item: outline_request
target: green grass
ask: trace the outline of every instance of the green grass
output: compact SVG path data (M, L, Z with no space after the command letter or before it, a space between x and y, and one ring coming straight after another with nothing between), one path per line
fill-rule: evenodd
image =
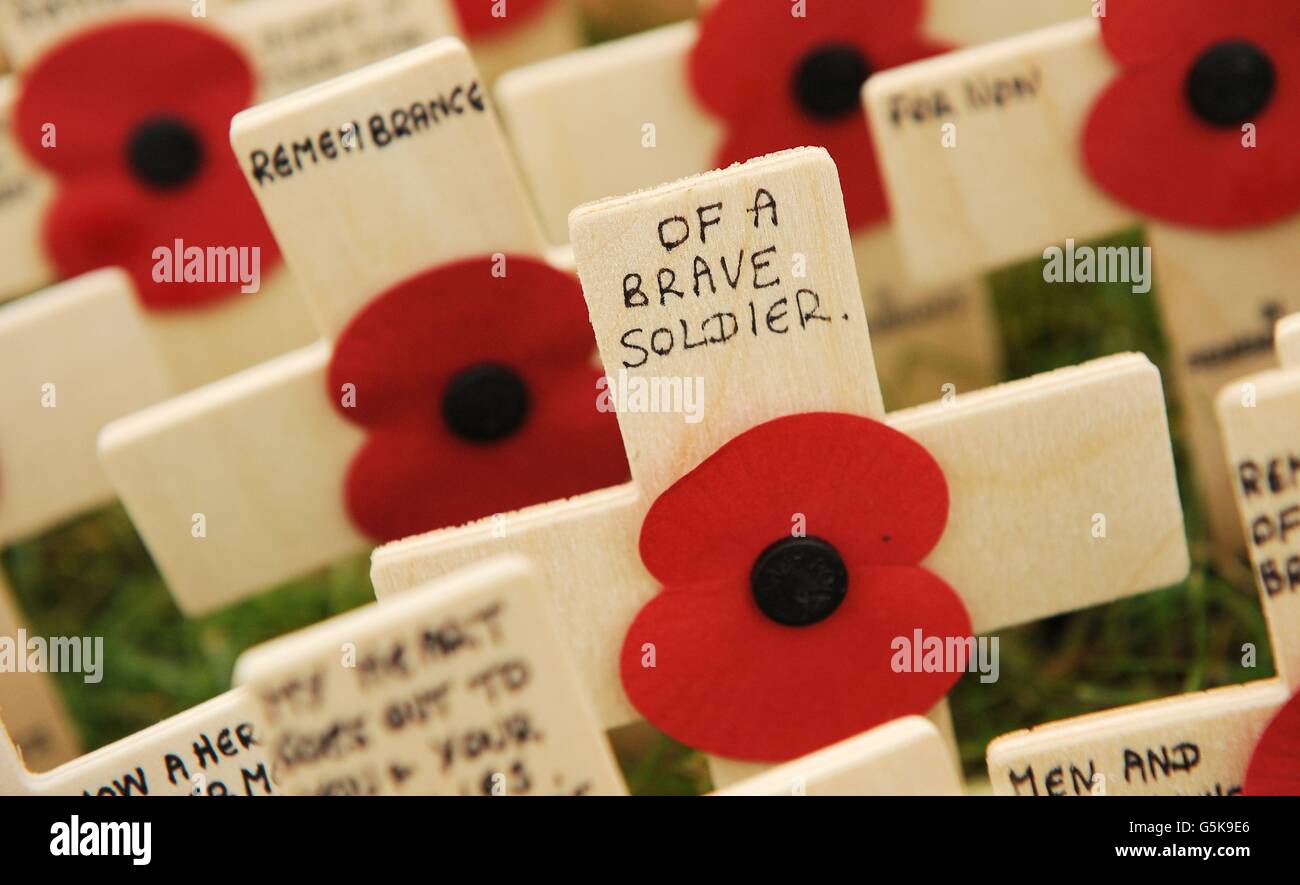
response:
M91 687L72 674L59 677L60 686L88 747L99 747L226 690L235 658L252 645L371 600L365 556L203 619L187 620L177 611L124 513L116 506L6 551L2 561L34 630L44 635L100 635L106 637L104 682ZM1021 727L1142 700L1259 678L1272 673L1269 643L1250 574L1244 567L1222 576L1209 561L1202 520L1186 466L1176 399L1167 389L1194 565L1189 581L1177 587L1001 633L1001 679L988 686L967 675L950 698L967 773L982 774L984 747L992 737ZM1147 353L1170 377L1153 295L1133 296L1126 286L1043 284L1038 260L992 277L1010 377L1020 377L1115 352L1131 350ZM633 790L647 795L701 792L708 782L700 757L663 738L620 741L620 754ZM1241 667L1241 646L1249 641L1260 650L1257 669ZM1109 240L1122 246L1141 243L1137 232Z

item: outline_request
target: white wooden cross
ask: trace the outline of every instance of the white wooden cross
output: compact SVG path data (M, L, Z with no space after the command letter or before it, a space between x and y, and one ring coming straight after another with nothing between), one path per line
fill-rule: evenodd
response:
M1294 364L1251 376L1224 387L1217 404L1236 499L1274 649L1277 677L1095 713L1006 735L990 743L986 757L995 792L1004 795L1118 795L1187 794L1234 795L1240 792L1256 742L1276 712L1300 686L1300 443L1300 373ZM1278 347L1294 332L1297 316L1279 326Z
M583 203L717 168L719 153L730 133L725 122L705 107L692 85L690 68L697 43L712 25L709 8L720 3L706 2L702 22L687 22L586 49L507 74L498 85L496 98L551 242L566 243L568 212ZM895 408L934 400L945 390L969 391L991 384L1001 376L1000 346L984 284L972 280L934 288L915 288L906 278L888 220L855 229L853 244L887 405ZM1088 14L1089 0L997 0L972 4L965 0L930 0L925 5L924 36L945 44L976 43ZM854 4L812 0L806 4L808 23L794 17L804 5L781 0L724 0L730 8L790 10L787 40L796 42L825 15ZM735 53L734 70L764 66L760 36L737 34L728 39L714 38ZM816 143L803 131L781 135L779 128L763 151ZM783 85L780 95L755 95L755 106L780 107L791 87ZM845 41L865 40L864 34L844 34ZM779 126L774 122L756 119L754 125ZM795 119L807 112L791 107ZM874 4L885 14L889 4Z
M257 0L199 3L188 0L128 0L112 3L40 6L17 0L0 1L0 39L17 72L0 90L0 214L0 298L12 297L54 283L57 271L44 244L44 221L60 188L58 179L18 144L13 109L44 64L78 44L83 52L107 29L165 16L179 27L201 29L233 43L253 69L257 100L284 94L455 31L457 22L447 0ZM194 349L204 358L223 357L227 370L214 375L197 370L193 386L309 342L312 328L284 272L273 272L268 262L266 279L256 296L227 298L210 310L168 310L166 326L181 340L172 359L180 362ZM61 128L61 110L50 108L50 141L42 141L42 150L56 151L76 135ZM242 245L237 243L189 243L198 247ZM118 162L118 156L105 156L104 165ZM93 235L108 236L102 228Z
M681 414L624 409L618 416L632 467L633 483L384 546L372 557L372 580L381 598L504 550L526 554L542 568L549 597L608 728L636 720L619 677L620 649L632 618L661 588L638 556L638 533L647 510L659 495L719 446L749 428L788 414L828 411L880 418L920 443L935 457L948 481L950 508L944 536L920 565L948 581L962 599L977 634L1175 583L1186 574L1188 562L1158 371L1141 355L1120 356L885 416L881 403L835 166L821 149L788 152L577 210L571 219L575 253L601 356L627 387L667 379L700 379L706 393L702 420L687 423ZM754 252L769 256L781 285L761 274L701 296L625 300L625 282L658 278L660 270L689 280L696 262ZM743 320L737 334L707 346L685 347L694 331L730 310ZM779 204L779 225L757 218L753 208L769 198ZM692 239L674 252L661 243L678 241L681 219L690 219ZM662 355L649 362L634 345L647 345L652 334ZM747 766L723 766L714 775L728 781ZM699 517L708 526L729 518L723 510ZM808 291L825 321L810 319ZM808 514L810 535L818 515Z
M79 740L61 700L53 677L45 672L0 672L0 720L7 724L30 769L44 771L75 757L79 751ZM16 640L22 630L29 630L23 620L4 576L0 572L0 636Z
M533 569L521 558L501 558L425 586L408 596L345 614L247 652L236 665L236 680L254 696L266 725L263 733L278 783L289 793L302 795L618 795L627 792L608 743L572 661L557 636Z
M265 750L260 712L246 690L234 689L141 731L38 775L29 771L6 731L7 721L0 721L0 795L91 796L155 796L159 795L256 796L279 794Z
M39 534L76 515L106 504L113 495L96 459L95 438L101 425L176 392L166 367L148 339L140 307L129 279L121 271L110 269L89 274L0 308L0 366L6 381L0 392L0 548ZM0 672L0 710L34 769L42 770L73 756L76 746L49 679L38 674L18 675ZM0 572L0 636L13 636L24 626L4 576ZM116 383L103 384L105 373L113 374Z
M448 38L238 116L231 137L246 173L320 323L323 341L105 427L99 443L104 467L183 611L202 613L376 545L353 521L344 493L349 466L367 439L367 428L344 418L339 403L366 402L386 393L355 378L327 381L336 341L356 316L395 286L437 267L481 258L485 285L509 282L511 262L545 259L546 248L478 75L462 43ZM511 362L516 354L495 352L496 341L452 323L452 316L473 293L437 291L428 296L445 306L431 324L447 316L444 348L467 347L487 353L474 361ZM291 162L285 146L328 137L352 121L361 121L356 149ZM604 436L618 461L614 475L582 488L597 488L627 477L611 415ZM583 337L588 335L575 285L571 293L556 292L556 310L573 315ZM500 466L487 446L466 455L488 480ZM498 321L505 307L483 301L483 324ZM420 356L398 352L387 338L378 350L396 361ZM594 372L582 381L594 409L598 395ZM437 391L430 388L427 412L432 425L438 413ZM433 118L417 125L409 113L432 106ZM474 477L459 474L446 480L473 488ZM191 529L202 519L202 536Z
M361 754L348 755L348 763L394 766L414 745L426 751L431 737L439 737L449 756L447 770L458 777L471 764L493 788L503 774L506 792L561 793L579 791L618 793L624 789L607 745L569 661L546 624L532 575L525 562L507 560L485 564L427 586L394 604L375 604L247 652L235 666L255 684L238 686L187 711L42 774L31 774L0 722L0 795L271 795L292 792L309 776L311 753L356 751L348 742L363 732L370 740ZM403 768L411 780L400 791L427 794L447 783L443 767L420 769L421 758ZM480 728L498 727L496 738L514 740L509 753L490 750L480 742ZM328 747L313 731L323 718L344 724ZM353 669L356 683L329 679L328 667L336 661ZM517 760L537 778L529 791L521 790ZM355 716L374 716L352 728ZM323 696L305 694L321 688Z
M202 310L146 310L130 277L116 269L90 272L0 308L0 485L0 547L36 535L76 515L109 503L113 495L96 459L95 438L104 423L311 341L314 325L285 273L271 273L262 290ZM442 5L400 0L261 0L229 8L213 3L214 29L233 38L257 63L259 88L266 96L297 87L447 32L453 25ZM55 276L42 244L42 220L56 196L55 178L37 168L18 146L11 114L25 83L18 75L0 79L0 300L52 282ZM46 6L0 1L0 41L12 59L29 73L67 41L88 37L107 23L162 13L189 21L191 3L136 0L125 3ZM41 677L0 679L0 704L34 768L45 768L65 757L75 744ZM50 122L59 132L60 111L51 108ZM4 600L18 630L17 605ZM64 128L64 145L77 137Z
M1122 69L1105 49L1098 20L1083 20L887 72L868 83L866 100L906 264L917 281L928 285L1026 258L1056 243L1072 270L1088 257L1071 248L1143 221L1138 212L1112 199L1095 184L1084 163L1083 135L1094 107L1107 89L1117 88ZM1267 225L1215 231L1145 219L1164 326L1175 359L1197 481L1206 503L1210 530L1218 548L1241 549L1229 482L1214 418L1214 396L1229 380L1270 365L1271 328L1280 315L1300 309L1300 215ZM1198 120L1189 102L1182 123L1151 121L1152 132L1184 131L1187 139L1218 136L1248 152L1247 137L1236 125L1214 131ZM1101 264L1119 271L1135 258L1128 252L1103 257ZM1153 141L1133 142L1130 152L1136 162L1154 150ZM1274 131L1261 123L1258 139L1268 139ZM1207 168L1203 175L1212 178L1221 172ZM1168 100L1183 102L1182 91Z
M911 716L895 720L801 758L775 767L714 792L713 796L889 796L893 795L942 796L962 796L962 777L942 735L933 723L921 717Z

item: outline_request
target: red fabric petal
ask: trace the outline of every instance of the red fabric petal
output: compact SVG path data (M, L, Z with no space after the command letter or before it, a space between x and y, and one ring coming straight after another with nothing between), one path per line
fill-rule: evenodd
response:
M438 417L437 390L426 392L427 416L372 432L350 466L344 489L349 514L361 531L380 543L627 482L629 472L615 416L596 409L598 372L580 362L571 366L540 369L524 376L531 395L530 414L519 432L496 444L474 445L452 435Z
M955 684L961 673L893 672L894 638L912 639L917 628L927 637L969 637L971 622L959 598L940 578L921 568L850 565L850 588L840 608L826 620L805 628L784 627L763 616L752 600L747 581L723 581L691 587L689 592L662 592L640 611L626 635L621 655L622 684L633 705L661 730L695 749L731 758L767 762L792 759L900 716L927 712ZM654 646L655 667L642 667L646 644Z
M728 123L728 133L713 163L720 168L769 153L802 146L826 147L839 167L849 225L856 230L888 218L888 206L865 114L860 110L849 117L831 122L808 116L795 101L790 83L801 60L812 49L827 42L854 43L879 71L944 52L950 47L925 40L918 35L924 7L920 0L865 0L855 3L809 4L807 18L794 18L787 0L721 0L707 15L689 61L692 86L702 104Z
M152 309L187 309L241 294L240 285L228 272L228 282L186 282L172 274L173 282L156 281L154 249L165 247L171 253L178 238L186 248L214 246L260 248L260 274L264 277L278 266L281 257L278 246L227 145L220 145L221 161L206 163L200 177L185 188L184 194L150 190L126 176L87 177L59 190L43 221L43 240L50 258L61 277L73 277L105 266L120 266L131 275L142 303Z
M551 0L455 0L456 9L464 32L469 39L476 39L497 37L531 19L544 10ZM505 16L493 16L493 9L504 4Z
M774 541L790 536L800 513L807 533L835 546L845 561L878 565L912 565L921 561L938 541L946 524L949 497L942 470L923 446L880 422L848 414L808 413L772 420L738 435L670 487L653 503L641 527L640 550L645 567L665 586L747 578L755 558Z
M56 45L25 72L14 115L17 138L32 160L52 172L63 175L104 175L110 166L124 171L124 148L133 129L140 121L167 113L179 117L193 126L207 151L227 148L230 117L253 103L254 74L237 46L210 30L173 19L131 19L84 31ZM57 148L42 147L43 127L47 122L56 125Z
M1266 729L1255 748L1248 767L1243 792L1252 796L1300 796L1300 692L1296 692L1275 716Z
M254 101L254 75L236 45L210 31L175 19L135 19L88 30L56 45L26 72L14 115L16 136L30 158L59 178L58 191L43 225L43 240L59 276L69 277L114 264L129 271L146 306L153 308L188 308L240 294L240 282L155 282L153 250L181 239L187 247L260 247L260 271L267 274L279 263L279 251L228 145L229 119ZM176 190L156 191L134 180L125 160L130 136L139 123L163 115L185 120L196 136L206 159L196 179ZM46 123L55 125L56 147L43 147Z
M878 67L902 62L893 59L900 46L915 42L923 18L923 0L860 0L828 3L809 2L805 18L794 18L789 0L719 0L703 15L699 37L688 62L692 87L704 106L731 123L738 122L753 110L775 102L789 102L789 82L799 60L813 47L829 41L856 43Z
M1300 209L1300 113L1300 42L1293 40L1285 52L1275 38L1266 47L1278 68L1278 90L1268 109L1256 120L1258 147L1244 148L1240 128L1217 129L1201 121L1192 111L1184 95L1185 66L1155 65L1121 72L1096 101L1086 125L1083 144L1084 160L1095 182L1115 198L1148 216L1176 223L1214 228L1230 228L1268 223L1288 216Z
M1106 14L1101 20L1102 34L1107 49L1118 60L1127 64L1147 63L1171 56L1182 57L1199 54L1210 43L1233 37L1255 39L1270 35L1295 34L1300 25L1300 4L1286 0L1141 0L1107 0Z
M455 373L475 363L496 362L513 366L525 374L586 363L596 348L580 286L576 278L532 258L505 256L505 277L493 276L494 258L481 256L441 266L406 280L371 301L350 322L338 339L328 375L329 394L345 417L367 427L379 427L435 413L441 390ZM356 385L356 408L341 406L338 392L345 383Z

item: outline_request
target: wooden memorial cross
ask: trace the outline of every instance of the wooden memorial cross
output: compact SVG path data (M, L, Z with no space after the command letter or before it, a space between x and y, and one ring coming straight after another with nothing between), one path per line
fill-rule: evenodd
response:
M0 309L0 503L0 548L112 500L95 455L95 437L104 423L312 340L312 322L285 274L276 271L278 251L229 159L233 190L220 182L228 122L255 94L272 95L447 32L453 24L441 5L404 0L261 0L228 7L213 2L214 27L196 21L191 2L146 0L97 4L0 3L0 40L22 74L0 79L0 300L100 264L120 264L130 271L99 269ZM172 119L176 113L194 114L202 136L198 184L141 185L125 170L113 177L131 126L155 113ZM33 768L44 769L64 759L76 745L43 676L0 678L0 706ZM217 263L226 284L183 280L174 270L189 248L214 246L238 257ZM155 275L158 249L175 251L167 274ZM235 86L224 91L211 89L214 79ZM210 214L225 219L219 227L205 221ZM17 619L17 606L6 599L4 605Z
M21 295L106 262L152 268L152 248L172 245L176 236L198 247L248 244L194 242L199 236L223 233L195 216L224 212L237 219L252 204L217 190L235 208L225 210L199 187L149 205L130 205L119 190L114 216L97 220L73 200L54 207L58 188L86 187L85 179L60 181L71 170L41 168L58 148L61 125L66 145L87 140L77 129L82 105L92 126L114 129L113 113L146 113L149 107L122 108L123 92L157 100L161 110L175 113L178 99L188 114L211 114L216 140L205 147L223 151L225 120L250 103L282 95L443 36L468 32L481 65L499 71L571 49L581 44L580 19L573 0L167 0L102 0L72 4L0 0L0 47L11 56L20 74L0 81L0 299ZM227 298L218 290L211 301L222 309L203 311L203 323L246 321L247 327L213 332L241 368L306 342L291 334L311 332L306 318L288 312L297 305L282 274L275 274L274 244L253 238L267 248L268 286L255 298ZM254 80L255 96L205 95L214 74L229 81ZM159 216L153 232L129 226L134 239L105 235L135 216ZM171 67L168 77L136 65L134 74L116 62L128 53L137 59L155 56L157 65ZM172 21L173 33L164 40L137 26L163 16ZM95 144L102 167L112 168L125 147ZM171 287L155 293L158 304L185 305ZM15 102L36 88L32 111L15 116ZM276 350L255 347L276 328L281 340ZM173 43L181 58L165 58L158 43ZM171 324L185 329L187 317L171 310ZM23 138L22 128L36 122L42 131ZM96 182L102 191L114 183L109 175ZM150 53L140 52L134 40L147 41ZM196 83L188 95L175 84ZM222 54L223 37L236 47ZM59 79L61 62L73 74ZM103 70L99 86L90 71ZM84 239L98 252L86 254Z
M445 0L253 0L237 3L155 0L40 6L9 0L0 4L0 37L18 72L0 92L0 192L0 298L18 295L101 266L122 266L132 274L171 363L188 372L189 388L308 343L312 330L254 200L244 192L225 139L230 117L256 101L283 94L455 31L455 17ZM127 55L138 63L120 65Z
M22 74L0 80L0 299L12 297L99 264L121 264L131 271L95 271L0 310L0 405L0 548L112 499L94 456L95 436L105 422L311 341L311 321L285 275L274 270L278 254L257 209L230 166L236 191L222 187L216 171L186 190L152 188L108 173L89 179L88 168L113 170L125 147L103 142L102 132L126 138L131 125L152 113L208 115L205 150L224 152L228 118L253 99L253 66L258 93L269 96L447 32L453 24L441 6L407 0L299 0L212 6L217 26L197 25L189 1L134 0L107 4L52 5L0 2L0 41ZM185 237L194 246L227 248L239 257L220 266L228 285L154 276L156 249L174 249L182 263ZM33 678L0 682L0 701L31 764L41 769L60 759L37 752L28 738L36 724L28 714L49 710ZM177 94L176 83L210 84L215 76L248 89ZM54 718L47 726L49 750L74 745L62 722ZM142 40L150 44L137 58L153 58L155 67L121 64L120 59ZM226 218L222 229L195 219L211 213ZM235 239L195 244L194 235L218 235ZM48 158L59 175L36 167ZM159 48L157 34L169 33L168 47ZM126 121L114 123L114 108Z
M828 147L842 172L859 274L888 406L897 407L931 401L946 390L969 391L985 386L1000 378L1000 348L984 285L972 281L924 291L906 283L875 167L869 134L856 97L866 72L962 44L980 42L1088 13L1089 0L998 0L971 5L967 0L862 0L846 4L837 0L721 0L705 4L700 22L683 23L559 57L503 76L497 91L499 106L552 243L566 242L568 213L579 204L717 168L781 149L808 145ZM843 59L843 46L857 45L871 58ZM799 102L791 98L797 87L806 90ZM852 82L837 83L837 70Z
M576 675L545 621L528 567L517 560L487 563L427 586L394 604L373 605L248 652L235 667L255 680L253 686L238 686L209 701L43 774L32 775L0 724L0 795L271 795L294 791L312 769L311 754L321 746L312 731L323 718L346 716L344 735L368 737L363 760L351 755L347 761L394 764L418 731L427 753L427 739L437 735L454 759L436 756L439 770L420 769L418 758L404 769L412 776L405 792L428 792L469 765L465 756L479 748L480 729L496 728L495 736L519 740L500 760L507 793L520 791L520 771L536 775L532 793L572 792L587 784L592 792L622 792L624 788ZM356 684L330 678L328 665L337 661L345 668L355 660ZM298 699L290 690L295 676L308 675L298 687L327 692ZM387 713L409 717L399 730ZM347 642L356 656L347 658Z
M714 796L881 796L902 795L925 796L956 796L962 794L962 777L943 737L933 723L921 717L911 716L898 719L803 757L775 767L714 792Z
M629 475L614 416L596 411L598 370L586 310L575 277L544 262L545 246L477 72L463 44L448 38L236 117L232 137L237 154L319 323L324 341L115 423L101 435L102 463L183 611L204 612L395 538L621 482ZM339 128L351 124L361 133L352 152L324 146ZM314 156L289 146L314 145Z
M108 503L113 495L96 457L96 435L104 423L175 393L165 366L148 339L140 305L130 279L120 270L107 268L61 284L45 292L0 307L0 370L6 381L0 392L0 549L39 534L72 517ZM43 675L0 673L0 710L32 768L41 771L74 756L76 744L49 679ZM0 571L0 636L13 637L24 625Z
M92 796L154 796L161 795L256 796L281 794L273 779L272 768L265 750L260 712L246 690L236 688L121 740L39 774L30 773L7 731L7 717L0 721L0 795Z
M1273 322L1300 307L1300 168L1285 110L1294 100L1294 84L1272 78L1285 67L1268 59L1298 54L1296 4L1278 3L1264 16L1259 5L1098 0L1105 18L1071 23L886 73L867 84L868 109L903 253L916 280L930 285L1043 252L1046 278L1131 282L1138 293L1151 282L1151 255L1165 329L1177 364L1197 480L1207 505L1211 532L1219 549L1240 549L1241 540L1214 416L1214 396L1230 380L1269 366ZM1135 224L1144 220L1150 252L1075 246Z
M627 792L602 729L568 653L559 641L533 569L521 558L502 558L426 586L407 596L340 616L247 652L236 665L236 679L257 700L278 785L294 795L618 795Z
M1158 372L1144 357L1128 354L884 417L835 167L820 149L792 151L574 211L573 247L632 467L633 483L410 539L376 550L371 577L381 598L502 550L527 554L544 573L550 600L608 728L644 717L684 742L716 755L782 762L899 716L926 712L958 677L889 673L890 636L906 645L944 631L982 633L1180 581L1188 562ZM762 614L748 581L757 556L773 545L754 588L781 586L782 560L803 545L838 589L840 549L855 551L847 569L866 568L851 612L804 630L783 625L801 615ZM870 567L853 558L899 569L896 580L946 578L957 593L906 595L917 610L873 594ZM700 408L686 411L672 389L703 392ZM859 691L877 699L858 707L845 699Z
M1271 636L1278 677L1110 710L1003 736L989 745L987 759L995 792L1008 795L1178 794L1300 793L1299 748L1295 743L1300 715L1300 569L1300 372L1293 363L1289 368L1269 370L1228 385L1218 397L1218 410L1240 515ZM1294 327L1295 317L1279 326L1278 346Z

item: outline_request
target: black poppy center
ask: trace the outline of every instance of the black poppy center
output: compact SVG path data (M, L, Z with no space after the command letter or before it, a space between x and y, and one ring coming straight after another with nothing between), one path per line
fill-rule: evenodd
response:
M855 45L844 43L828 43L815 48L803 57L795 73L793 84L794 96L800 107L811 116L825 120L835 120L856 112L861 105L861 88L872 72L868 59Z
M753 597L760 610L768 617L782 625L798 627L815 624L830 616L842 602L848 589L848 574L842 558L834 546L817 537L788 537L771 544L757 557L751 572L750 580Z
M158 117L141 122L131 134L127 148L129 166L135 176L147 185L161 189L172 189L186 184L199 172L203 159L202 145L194 130L185 122L169 117Z
M483 443L495 442L511 435L525 422L529 409L529 395L524 381L514 370L498 364L485 363L468 367L455 375L447 385L442 401L442 415L449 429L457 436L470 442Z
M1241 39L1216 43L1199 56L1189 71L1185 86L1186 96L1197 116L1215 127L1234 127L1253 119L1269 104L1276 90L1276 70L1269 56L1253 43Z

